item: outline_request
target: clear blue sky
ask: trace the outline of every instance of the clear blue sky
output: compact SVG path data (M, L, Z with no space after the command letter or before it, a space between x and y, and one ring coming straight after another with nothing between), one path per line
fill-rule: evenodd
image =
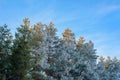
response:
M23 18L28 17L29 17L30 21L31 21L31 25L38 22L42 22L47 24L51 21L53 21L55 25L55 26L58 30L58 35L61 35L65 28L69 28L68 27L74 32L77 39L80 37L78 36L84 36L86 41L91 40L93 41L96 49L97 49L97 53L98 55L102 55L106 57L108 55L113 56L111 57L116 56L119 58L120 58L120 0L0 0L0 25L7 24L11 30L13 34L15 32L17 27L22 23Z

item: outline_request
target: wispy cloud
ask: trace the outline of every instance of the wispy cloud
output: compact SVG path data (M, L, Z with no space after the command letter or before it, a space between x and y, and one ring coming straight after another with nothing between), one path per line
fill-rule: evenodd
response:
M97 9L96 13L99 15L106 15L115 11L120 10L120 5L111 5L109 6L108 4L107 6L103 6Z
M58 18L55 22L56 24L58 23L60 23L58 24L67 22L78 19L74 16L71 16L71 13L69 16L69 14L66 16L62 16Z

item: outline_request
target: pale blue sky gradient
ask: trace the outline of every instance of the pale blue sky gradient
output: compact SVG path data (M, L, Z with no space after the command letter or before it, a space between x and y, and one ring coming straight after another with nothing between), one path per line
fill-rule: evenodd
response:
M0 25L8 24L7 25L11 30L13 34L15 32L17 27L23 23L22 21L24 17L29 17L31 24L32 25L38 22L43 22L41 23L49 24L50 21L53 21L55 25L55 26L58 30L58 35L61 35L64 30L69 27L75 34L75 35L78 40L79 36L84 36L84 37L86 41L91 40L94 42L95 48L96 50L97 48L97 54L105 56L105 57L109 55L112 57L117 56L119 59L120 57L120 0L0 0Z

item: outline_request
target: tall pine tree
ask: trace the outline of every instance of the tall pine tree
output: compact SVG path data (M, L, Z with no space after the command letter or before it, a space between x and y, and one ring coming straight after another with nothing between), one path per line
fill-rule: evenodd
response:
M17 32L18 31L15 35L15 39L13 43L13 50L12 48L13 53L11 57L11 62L13 67L12 71L13 70L12 76L13 74L12 80L25 80L25 77L30 67L30 62L29 62L31 58L30 53L31 52L30 48L31 50L30 45L30 41L31 37L30 32L30 22L28 18L26 18L22 21L24 21L24 24L17 28Z

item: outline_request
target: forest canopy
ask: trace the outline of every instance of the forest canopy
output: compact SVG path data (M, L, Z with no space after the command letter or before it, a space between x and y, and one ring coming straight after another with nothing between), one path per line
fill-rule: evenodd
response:
M94 49L94 44L91 40L87 42L85 41L84 37L81 36L78 41L75 39L75 35L74 34L69 28L65 29L63 33L62 34L62 38L59 38L59 36L57 36L57 30L54 26L54 23L50 22L50 24L48 25L41 23L37 23L32 26L31 27L30 22L28 18L24 18L22 26L21 24L17 29L17 32L13 35L8 28L7 25L0 26L0 80L120 80L120 61L116 57L112 58L108 56L106 59L102 56L98 56L96 52L96 49ZM12 36L15 36L14 40Z

